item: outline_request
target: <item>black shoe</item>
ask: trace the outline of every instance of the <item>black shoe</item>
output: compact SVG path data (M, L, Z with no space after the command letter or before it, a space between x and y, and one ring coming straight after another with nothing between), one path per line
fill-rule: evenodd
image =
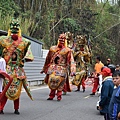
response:
M106 113L100 112L101 115L104 115Z
M46 100L53 100L53 98L49 98Z
M90 95L95 95L95 93L91 93Z
M4 114L3 110L0 110L0 114Z
M83 89L83 92L85 92L85 89Z
M19 115L21 113L17 110L15 110L14 113L15 114Z
M80 91L78 88L76 91L75 89L75 92Z

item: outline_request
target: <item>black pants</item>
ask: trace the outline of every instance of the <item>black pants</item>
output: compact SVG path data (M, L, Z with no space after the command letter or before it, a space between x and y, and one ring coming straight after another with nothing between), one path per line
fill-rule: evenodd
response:
M110 120L109 115L108 113L104 113L104 119L106 120Z

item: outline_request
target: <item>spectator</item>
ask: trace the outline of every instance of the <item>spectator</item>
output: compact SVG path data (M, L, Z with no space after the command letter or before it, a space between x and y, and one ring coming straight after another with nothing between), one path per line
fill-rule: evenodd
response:
M92 92L90 95L95 95L96 92L98 88L99 84L99 81L101 84L101 81L98 80L101 80L101 74L100 76L101 69L104 65L101 61L99 55L96 59L96 63L94 68L95 72L94 82Z
M98 92L99 96L99 100L97 102L97 110L100 110L98 108L100 100L101 97L100 97L102 85L102 82L99 86L99 91ZM108 68L110 68L111 72L111 76L115 71L115 65L111 64L110 65L109 63ZM100 113L102 114L101 111ZM103 69L103 68L102 67L102 69ZM101 74L101 76L102 76L102 75ZM101 77L101 79L102 79L102 78Z
M111 70L112 75L115 71L116 66L113 64L109 64L108 67L108 68L112 69Z
M118 114L118 120L120 120L120 111Z
M113 92L109 107L109 114L110 120L120 120L120 115L119 117L120 113L120 71L115 71L112 76L113 78L113 82L116 87Z
M101 91L100 102L99 103L99 107L98 107L100 111L104 116L104 120L111 120L109 118L109 114L108 109L112 94L113 93L114 85L112 81L111 71L110 68L109 68L105 66L101 71L101 72L103 79Z
M115 72L116 71L120 71L120 67L118 63L116 66Z
M106 66L108 67L109 64L111 64L111 60L112 59L108 58L105 65Z
M2 53L0 53L0 70L4 71L5 73L6 71L6 63L4 58L2 58ZM0 78L0 94L2 92L3 82L3 78Z

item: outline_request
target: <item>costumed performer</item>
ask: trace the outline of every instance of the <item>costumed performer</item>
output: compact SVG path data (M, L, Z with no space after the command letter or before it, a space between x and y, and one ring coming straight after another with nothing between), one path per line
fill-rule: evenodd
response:
M30 98L33 99L31 95L30 90L28 86L24 69L23 70L24 62L26 62L33 61L33 57L32 53L30 49L30 45L31 43L30 41L26 39L21 36L21 31L20 27L19 22L16 16L15 15L10 24L10 29L8 31L8 35L6 36L1 36L0 39L0 47L4 49L3 50L2 53L4 58L6 62L7 67L6 68L7 74L13 78L13 80L11 84L3 98L3 99L0 104L0 113L4 114L3 110L5 105L7 101L7 99L13 100L14 104L14 109L15 109L14 113L19 115L20 114L19 109L19 100L22 88L22 86L23 86L27 93ZM4 81L4 89L7 86L8 82L8 81L6 78Z
M41 72L42 73L46 73L45 82L49 86L50 90L49 98L46 100L53 100L54 96L55 98L55 94L57 95L57 99L59 102L62 98L62 91L64 87L65 82L69 87L69 81L67 79L68 75L69 67L70 66L71 75L75 74L75 65L72 52L70 48L67 47L66 35L64 34L60 34L58 40L58 42L57 46L52 46L49 51L47 56L46 59L44 66ZM70 87L69 90L70 92ZM57 94L56 92L57 90Z

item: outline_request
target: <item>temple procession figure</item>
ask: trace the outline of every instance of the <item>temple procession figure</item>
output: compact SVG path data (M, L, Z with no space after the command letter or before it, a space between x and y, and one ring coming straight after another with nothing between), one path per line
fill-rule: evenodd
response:
M74 59L76 63L76 74L73 81L72 80L72 84L77 86L77 90L75 91L80 91L80 86L82 85L83 92L85 92L85 84L84 82L87 77L87 64L90 63L91 59L91 53L88 47L87 43L86 36L82 35L77 35L76 37L75 48L73 52L74 56Z
M74 73L75 75L75 71L76 69L73 57L72 51L71 49L67 47L66 35L63 33L64 34L60 34L58 40L58 44L56 46L52 46L49 51L47 55L45 63L43 68L41 72L42 73L46 73L45 83L48 84L49 88L50 88L50 92L49 97L47 100L53 100L53 97L54 99L55 95L57 95L57 99L59 102L62 98L62 93L65 83L68 89L69 87L69 91L71 91L69 85L68 74L69 68L72 76Z
M5 105L7 101L7 99L13 100L14 102L14 109L15 109L14 113L16 114L20 114L18 110L19 110L19 100L22 88L22 86L23 86L27 93L30 98L33 99L31 95L30 90L28 87L28 86L25 73L23 67L25 62L33 61L33 57L32 53L30 49L30 41L26 39L21 36L21 32L19 22L17 18L15 17L10 24L10 29L8 31L8 35L6 36L1 36L0 39L0 48L4 49L3 50L2 53L4 58L6 62L6 70L8 75L13 78L13 80L7 91L4 95L3 99L0 102L0 114L4 114L3 110ZM4 90L8 83L8 80L6 79L4 79Z

